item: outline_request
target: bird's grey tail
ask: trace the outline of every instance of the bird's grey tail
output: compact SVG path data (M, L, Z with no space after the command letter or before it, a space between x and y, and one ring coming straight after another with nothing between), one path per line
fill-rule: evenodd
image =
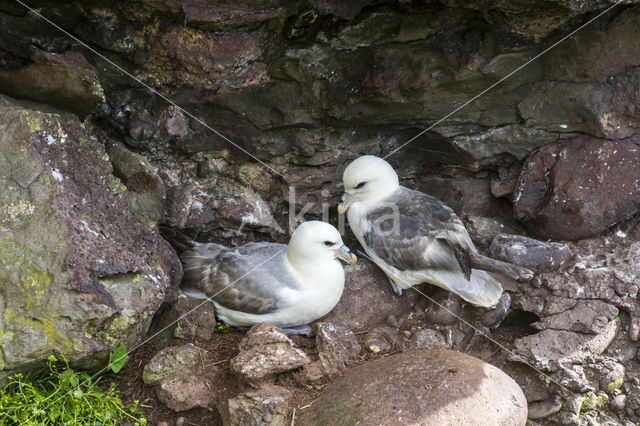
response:
M517 281L524 282L531 280L535 274L531 270L516 265L477 254L471 256L471 267L479 270L493 272L504 275Z
M477 270L472 270L469 281L458 271L430 270L429 273L430 277L429 282L454 293L460 296L466 301L482 307L489 308L497 305L503 292L502 285L498 282L485 271Z
M221 245L211 243L207 244L198 244L183 253L181 257L184 273L181 288L186 289L191 289L195 291L199 291L203 290L203 286L206 287L207 281L212 272L212 268L216 268L216 257L226 248Z

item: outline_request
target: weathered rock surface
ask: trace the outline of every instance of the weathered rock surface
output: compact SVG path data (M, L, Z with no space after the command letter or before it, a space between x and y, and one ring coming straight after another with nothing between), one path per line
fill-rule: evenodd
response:
M302 413L302 423L311 425L330 424L391 424L395 423L428 425L433 424L446 425L469 424L524 425L527 417L527 404L523 393L514 381L498 369L482 361L464 354L447 350L414 350L377 360L347 371L343 376L335 380L317 401Z
M602 354L615 337L618 327L618 322L611 321L604 328L602 332L594 336L585 335L569 331L548 329L544 330L539 333L517 339L514 343L514 349L518 355L523 356L537 368L556 370L562 362L568 364L579 363L592 356ZM519 356L513 356L514 362L519 360Z
M209 352L190 343L185 345L165 348L156 354L144 368L143 377L145 384L153 386L158 399L174 411L184 411L196 407L211 408L213 404L211 386L215 386L215 376L218 369L214 366L205 366L203 359L207 357Z
M356 337L352 331L342 326L334 324L330 322L320 322L316 324L316 348L319 360L304 366L303 373L299 376L302 381L309 382L313 382L328 377L332 377L346 369L346 365L349 360L359 354L362 349Z
M324 372L328 375L333 375L345 369L348 361L361 352L361 347L356 337L352 331L342 326L327 322L317 323L316 330L316 348Z
M120 201L109 199L100 210L110 222L113 210L119 212L116 228L129 230L119 209L124 205L145 232L153 236L156 218L200 241L216 241L231 245L254 240L285 240L288 228L305 219L322 217L336 224L335 206L342 192L341 175L347 162L362 154L388 155L434 123L438 124L390 157L404 185L428 192L446 201L462 217L482 218L466 221L481 250L504 224L502 232L523 233L513 218L512 202L523 160L540 146L596 138L594 144L627 143L638 135L640 13L632 0L620 4L444 121L438 121L610 5L610 1L444 1L438 2L313 0L309 2L270 0L249 2L132 0L128 2L38 2L37 10L185 108L169 105L17 3L6 2L0 8L0 68L20 86L22 72L44 63L32 60L31 44L55 59L81 52L94 69L79 72L104 88L106 102L96 101L87 85L39 100L59 109L70 106L55 103L73 93L85 113L99 103L82 136L98 156L83 158L99 176L104 168L98 154L106 133L120 142L106 142L113 169L107 185ZM537 277L527 284L505 284L513 306L502 326L489 328L493 317L465 306L458 313L511 349L516 337L527 360L534 333L567 332L568 342L595 339L617 321L617 335L599 356L600 345L556 355L563 365L544 354L545 373L577 394L562 398L562 410L543 419L540 424L610 421L602 393L613 399L619 391L628 398L614 421L640 423L640 397L636 342L640 337L640 305L638 301L639 228L626 222L597 238L567 243L575 257L556 269L539 266ZM330 320L360 334L387 323L398 329L402 347L440 336L416 331L427 325L445 335L446 344L501 365L506 357L491 341L456 320L444 325L430 325L424 312L425 298L410 290L398 299L376 267L349 267L345 297ZM102 343L126 319L141 336L153 311L166 295L163 275L146 274L159 280L158 290L148 283L113 296L119 311L92 308L88 315L77 309L72 328L88 319L89 340L81 331L76 339L99 348L102 359L121 337ZM35 361L57 347L72 352L58 337L42 337L67 328L63 315L51 326L47 312L58 313L57 298L46 291L34 310L45 329L33 339L25 337L40 325L19 305L0 305L7 328L0 330L0 343L10 362L30 344L47 341ZM586 225L613 223L630 207L612 200L612 185L604 182L591 193L585 188L573 195L590 203L587 210L554 210L549 222L564 231L581 228L565 226L586 211L591 219ZM83 220L98 234L112 235L83 217L83 198L92 203L96 192L81 190L60 205L73 205L81 238L73 240L73 249L82 252L85 235L92 244L85 257L104 251L92 243L99 237L84 229ZM157 271L148 253L167 258L153 238L114 244L119 252L139 256L134 264ZM0 209L8 221L0 224L16 234L31 209L6 198L3 183ZM559 391L554 382L534 380L525 393L530 401L556 401ZM36 193L31 167L12 167L12 178ZM576 345L556 346L556 333L540 341L539 353L576 350ZM68 80L50 79L65 88L78 83L72 68L64 66ZM55 294L63 294L57 288L66 268L54 268ZM74 166L60 170L66 192ZM610 393L607 387L624 373L623 386ZM36 235L53 235L61 228L46 225ZM61 265L68 249L51 246ZM588 391L594 408L579 412ZM10 314L17 307L23 310L18 324ZM212 133L208 126L226 135L233 143ZM259 158L263 164L239 151L238 146ZM549 183L554 181L557 168L549 168ZM347 227L345 242L356 245ZM99 279L108 282L113 270Z
M141 206L135 211L127 201L130 192L115 175L103 146L87 126L81 124L75 116L46 113L24 107L9 98L0 97L0 187L0 353L0 381L16 369L44 362L51 353L62 352L73 365L90 369L102 364L111 350L122 342L132 348L142 339L156 311L178 283L181 266L175 254L148 221L142 222L137 218L152 215Z
M562 406L561 401L549 400L545 401L539 401L528 405L528 419L541 419L546 418L552 415L557 413L561 410Z
M410 311L411 307L422 297L417 292L409 290L405 291L402 296L394 295L388 280L382 271L374 264L364 259L359 259L357 264L345 267L345 288L340 301L332 311L324 318L327 321L357 332L369 329L376 325L384 324L391 315L399 317Z
M303 351L295 347L293 343L280 328L269 324L261 324L253 327L248 331L247 335L239 345L240 353L233 358L230 364L231 370L243 380L249 383L256 383L265 381L280 373L297 369L311 362Z
M547 243L520 235L500 234L494 238L489 247L488 252L494 258L529 268L538 272L549 272L560 268L568 263L572 259L573 255L568 245L559 243Z
M390 351L399 344L399 334L397 328L387 325L378 325L366 333L363 338L363 344L366 349L374 353L386 353Z
M527 160L519 180L514 199L514 215L531 233L541 237L562 240L572 240L591 237L632 216L640 210L640 139L632 138L616 141L608 141L585 137L579 137L566 142L546 145Z
M98 106L105 102L105 95L98 79L98 74L95 69L80 52L69 52L61 54L44 52L31 45L31 58L33 62L19 69L6 71L0 69L0 92L4 93L15 98L26 99L51 105L61 109L75 113L83 118L92 112Z
M219 412L224 426L238 425L247 426L262 425L279 426L283 426L288 423L288 401L291 396L291 391L280 386L272 385L263 385L257 389L245 392L217 406Z
M216 324L215 310L214 306L211 302L180 295L175 303L162 312L157 315L152 326L154 334L158 332L162 333L153 339L156 346L166 346L173 338L186 339L200 339L207 340L212 337Z
M448 347L447 343L444 335L440 332L436 330L428 329L421 329L412 333L411 339L409 343L409 348L414 349L443 349Z

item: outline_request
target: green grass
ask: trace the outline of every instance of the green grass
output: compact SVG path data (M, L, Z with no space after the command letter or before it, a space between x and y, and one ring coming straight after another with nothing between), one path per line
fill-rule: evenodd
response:
M229 333L230 331L230 327L228 324L220 322L217 322L215 327L214 330L215 333Z
M116 425L125 421L138 425L146 425L146 420L137 408L138 402L127 405L123 404L113 384L106 390L99 389L97 380L93 381L86 372L76 372L70 368L65 360L62 372L56 366L57 358L50 356L48 362L49 372L31 379L19 374L12 376L8 385L0 391L0 425Z

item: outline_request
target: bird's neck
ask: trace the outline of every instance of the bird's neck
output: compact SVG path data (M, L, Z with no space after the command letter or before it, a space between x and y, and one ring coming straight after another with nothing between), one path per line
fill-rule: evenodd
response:
M377 187L375 193L370 194L365 200L357 201L358 207L361 211L367 211L374 207L379 207L379 203L383 202L393 194L401 186L396 182L388 182L388 184Z

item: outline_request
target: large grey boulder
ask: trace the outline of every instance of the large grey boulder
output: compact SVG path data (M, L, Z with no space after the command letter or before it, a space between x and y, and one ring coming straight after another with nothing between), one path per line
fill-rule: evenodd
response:
M155 312L179 280L181 268L175 253L156 231L153 223L141 221L138 217L149 217L143 212L132 212L126 200L130 195L126 184L112 174L112 167L103 145L88 125L83 125L74 115L42 112L22 106L9 98L0 97L0 382L13 372L44 362L50 354L61 353L74 365L84 368L102 366L110 351L122 342L131 348L141 341Z
M368 425L389 424L444 425L476 424L489 425L524 425L527 418L527 402L521 389L511 378L497 368L478 359L465 354L448 350L415 350L379 359L348 371L341 377L335 380L318 400L302 414L301 425L348 425L355 424Z

